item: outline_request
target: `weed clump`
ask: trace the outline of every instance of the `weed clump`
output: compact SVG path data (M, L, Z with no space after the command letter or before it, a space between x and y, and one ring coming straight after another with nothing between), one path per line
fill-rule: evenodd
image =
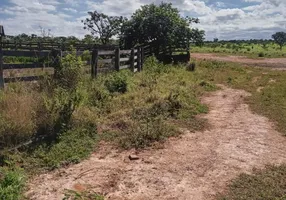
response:
M127 87L128 85L128 74L126 72L122 72L122 71L120 72L116 72L110 75L105 82L105 84L104 84L109 92L112 93L126 93L128 89Z
M175 135L175 131L170 125L165 122L165 116L160 113L155 111L152 109L146 109L137 109L133 111L131 119L126 122L127 128L122 129L120 134L119 141L119 145L123 148L127 149L134 148L138 149L143 148L150 146L155 142L159 142L162 141L168 137Z
M23 170L17 167L13 167L9 166L11 167L0 167L0 199L7 200L12 200L21 199L23 190L24 190L25 180L25 176Z

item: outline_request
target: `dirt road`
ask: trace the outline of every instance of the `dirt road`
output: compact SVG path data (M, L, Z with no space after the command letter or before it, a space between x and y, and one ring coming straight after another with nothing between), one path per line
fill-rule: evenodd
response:
M26 194L30 199L41 200L62 199L65 189L82 190L89 188L105 195L107 199L118 200L204 200L213 199L216 193L223 190L230 179L235 177L242 172L250 172L253 167L262 167L268 164L278 164L286 161L286 139L273 129L272 123L266 118L252 113L242 99L250 94L244 91L231 89L222 86L222 90L211 93L201 100L210 106L210 112L203 117L207 119L211 126L209 130L193 133L187 131L181 138L174 138L169 140L162 149L146 150L138 154L140 159L136 161L129 161L130 152L123 152L119 153L111 149L103 149L82 163L37 177L29 183L30 190Z
M191 56L192 58L201 59L214 60L231 62L235 62L247 65L263 67L267 67L276 68L282 70L286 70L286 58L268 58L254 59L248 58L244 56L235 56L231 55L227 56L220 56L215 54L207 53L192 53Z

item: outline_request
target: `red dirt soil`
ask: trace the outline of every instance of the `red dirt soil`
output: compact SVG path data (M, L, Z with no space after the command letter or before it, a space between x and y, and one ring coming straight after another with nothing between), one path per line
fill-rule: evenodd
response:
M213 60L229 62L234 62L243 64L248 65L254 66L265 67L276 68L282 70L286 70L286 58L268 58L254 59L248 58L244 56L235 56L231 55L223 56L218 55L209 53L192 53L191 56L193 58L200 59Z
M117 200L206 200L215 198L216 193L224 190L228 182L242 172L251 172L254 167L261 168L268 164L279 164L286 161L286 138L274 130L273 125L268 119L251 112L248 105L244 103L244 98L250 95L244 91L232 89L221 86L222 90L211 93L201 100L210 107L210 112L202 117L208 120L211 126L209 130L192 133L186 130L184 135L179 138L173 138L167 141L162 149L150 149L138 153L139 161L130 161L128 157L133 151L119 152L113 149L104 147L100 151L81 163L65 169L61 169L35 177L29 184L29 189L26 195L29 199L40 200L63 199L64 189L82 190L90 188L97 192L105 195L106 199Z

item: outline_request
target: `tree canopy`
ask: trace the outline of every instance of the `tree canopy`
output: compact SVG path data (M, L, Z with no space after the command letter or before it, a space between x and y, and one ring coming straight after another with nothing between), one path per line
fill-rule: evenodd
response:
M198 29L194 29L190 28L191 23L197 23L200 21L198 19L187 17L181 17L178 9L174 8L171 3L162 3L159 5L152 4L143 6L139 9L132 15L130 20L123 24L120 39L122 45L126 48L130 48L138 44L142 44L152 42L158 45L174 45L180 43L188 44L191 42L201 43L204 38L204 31L199 31Z
M272 36L272 37L277 44L279 45L281 50L282 50L283 47L286 43L286 33L284 32L278 32L273 35Z
M127 19L121 16L109 16L95 11L93 12L87 12L90 16L90 18L86 18L86 19L81 21L84 23L84 29L86 29L90 30L92 35L97 36L99 36L99 38L102 44L108 44L113 36L119 35L121 28L122 25L126 20Z

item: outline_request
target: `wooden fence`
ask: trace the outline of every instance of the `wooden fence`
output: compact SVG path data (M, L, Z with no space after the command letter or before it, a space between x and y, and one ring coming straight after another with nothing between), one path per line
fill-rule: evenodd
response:
M51 41L49 42L45 41L41 42L19 42L3 41L2 43L2 47L3 49L20 50L25 50L36 51L34 50L41 51L47 51L55 49L61 49L62 51L66 51L70 49L71 45L72 46L79 51L90 50L90 51L94 49L94 48L103 49L113 49L119 46L115 45L107 45L91 44L87 44L76 42L68 42L70 43L62 42L55 42Z
M4 77L4 70L8 70L37 69L43 69L49 67L53 68L59 64L61 56L62 57L72 52L53 49L48 51L47 47L39 49L33 49L33 46L28 48L28 46L23 47L23 46L17 48L10 46L8 49L6 45L1 45L0 50L0 88L4 88L4 83L19 81L28 81L39 80L42 76L32 76L10 77ZM144 56L144 52L141 47L135 49L127 50L122 50L118 47L114 46L93 46L92 50L88 52L91 58L92 59L88 63L90 67L91 77L94 78L100 73L102 73L114 70L118 71L124 69L129 69L134 72L141 71ZM20 63L15 64L13 63L4 63L4 57L26 57L35 58L36 62L26 64ZM79 56L83 55L87 51L83 51L81 47L75 52ZM39 62L40 58L47 61L47 63ZM21 50L17 49L21 48Z
M190 59L190 51L188 43L178 44L175 46L157 46L153 43L151 43L127 50L123 50L115 45L104 45L75 43L73 46L78 56L82 56L88 52L90 59L87 63L92 78L95 78L99 73L103 73L115 70L118 71L127 68L134 72L142 70L143 62L145 58L154 55L161 61L167 63L188 62ZM60 58L70 53L70 44L50 42L27 42L18 43L12 42L0 42L0 88L3 88L5 83L20 81L29 81L38 80L43 77L38 75L32 76L22 76L4 77L4 71L18 70L19 71L27 69L47 69L53 71L56 66L60 64ZM33 62L23 63L4 63L5 59L10 57L27 57L32 58Z

